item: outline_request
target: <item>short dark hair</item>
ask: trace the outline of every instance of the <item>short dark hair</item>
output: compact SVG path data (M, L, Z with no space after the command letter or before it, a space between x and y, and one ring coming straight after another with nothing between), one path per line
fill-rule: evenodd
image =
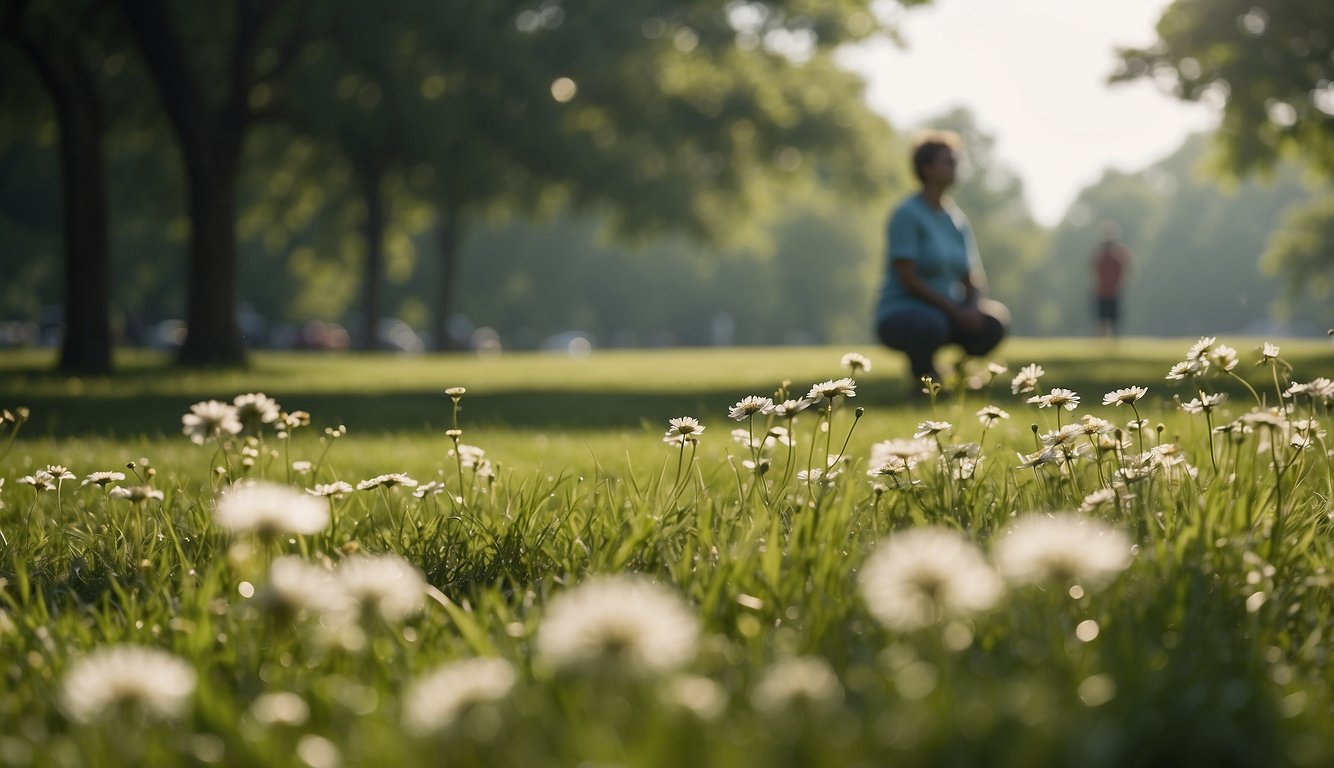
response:
M912 154L913 171L919 182L924 181L923 168L936 160L940 153L945 150L957 151L961 143L958 135L950 131L932 131L922 135L915 141Z

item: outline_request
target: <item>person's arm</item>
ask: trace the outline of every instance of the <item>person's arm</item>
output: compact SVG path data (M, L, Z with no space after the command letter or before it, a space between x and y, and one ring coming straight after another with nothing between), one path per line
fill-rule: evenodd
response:
M892 263L896 276L910 295L943 311L954 321L969 330L975 330L981 326L981 313L976 309L980 294L969 276L965 276L963 283L965 290L965 301L962 305L932 289L919 275L914 261L909 259L894 259Z

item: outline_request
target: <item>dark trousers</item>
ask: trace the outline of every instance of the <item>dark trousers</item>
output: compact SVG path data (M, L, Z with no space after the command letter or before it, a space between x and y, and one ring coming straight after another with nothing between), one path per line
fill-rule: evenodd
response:
M978 306L984 317L981 329L972 332L966 331L941 310L924 304L896 311L885 318L878 327L879 338L887 347L904 352L908 356L914 381L926 375L940 382L940 376L933 363L935 352L945 345L958 345L968 356L983 356L995 349L1005 335L1008 323L1008 310L997 302L984 299Z

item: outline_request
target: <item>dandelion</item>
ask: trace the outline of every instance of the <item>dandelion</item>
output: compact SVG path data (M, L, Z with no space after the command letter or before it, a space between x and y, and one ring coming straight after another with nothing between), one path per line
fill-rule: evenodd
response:
M1133 403L1143 398L1147 394L1148 388L1135 386L1113 390L1105 394L1103 398L1103 405L1108 405L1119 406L1125 404Z
M262 393L251 393L236 396L233 401L236 411L236 417L244 425L268 424L277 421L281 413L281 408L275 400Z
M837 707L843 699L843 688L832 668L823 658L810 656L797 656L779 660L767 668L752 692L751 699L756 709L765 714L774 715L789 709L798 708L808 712L827 712Z
M736 421L742 421L756 414L765 414L772 410L774 404L772 398L755 396L748 396L734 404L729 413L729 418Z
M116 471L102 471L100 472L94 472L86 476L82 481L81 486L96 485L103 487L112 482L116 482L123 481L126 477L124 473Z
M885 627L898 631L910 631L931 625L948 616L963 616L987 610L995 604L1002 591L1001 581L976 547L956 532L939 527L912 528L895 534L877 547L865 564L860 577L861 591L871 613Z
M840 363L842 367L848 370L854 376L861 372L870 372L872 368L872 362L865 356L855 352L851 352L842 356Z
M1017 584L1049 582L1065 585L1076 583L1087 588L1103 586L1128 566L1132 558L1131 541L1123 532L1099 521L1073 514L1031 516L1018 520L997 544L995 553L999 569L1008 580Z
M313 496L322 497L340 496L348 493L352 493L355 489L348 483L344 481L334 481L336 482L325 484L318 484L313 487L306 490L306 493Z
M393 554L375 556L361 555L350 557L339 565L335 573L338 583L357 606L362 617L377 615L387 623L397 623L420 611L427 585L421 572L401 557Z
M830 380L813 385L805 398L813 403L829 400L839 396L850 397L856 397L856 382L850 378L841 378L836 380Z
M992 405L988 405L977 411L976 416L984 428L990 428L1001 420L1009 420L1010 414L1002 409Z
M314 534L326 529L330 518L328 507L307 495L285 485L258 481L232 487L224 491L218 501L214 517L219 526L233 533L254 533L263 539L272 539L284 534Z
M1058 408L1064 408L1071 411L1076 410L1080 402L1080 397L1073 391L1061 388L1053 388L1049 394L1036 396L1029 398L1027 403L1036 403L1039 408L1053 407Z
M200 401L191 406L190 412L182 416L183 432L193 443L201 445L211 438L239 434L243 429L235 406L215 400Z
M493 658L474 658L444 665L411 683L404 694L403 703L404 724L409 731L417 735L426 735L448 728L473 708L499 701L507 696L516 682L517 674L512 664L505 660Z
M175 719L185 714L196 685L196 673L184 660L166 651L131 645L103 647L76 662L63 678L60 695L62 707L71 720L81 723L89 723L120 712L135 711L154 718Z
M143 503L150 500L163 501L165 497L164 492L147 485L139 485L137 486L118 486L111 488L108 494L110 498L126 500L132 503Z
M370 490L382 487L388 489L399 485L410 488L418 485L417 481L404 473L390 473L381 475L359 482L355 490Z
M640 674L664 673L679 668L693 657L700 624L689 606L673 589L631 576L623 575L592 580L555 596L548 607L537 634L536 647L540 656L555 669L571 669L593 664L601 668Z
M1045 373L1041 366L1035 364L1031 364L1022 368L1012 381L1011 388L1013 394L1029 393L1035 391L1039 380Z

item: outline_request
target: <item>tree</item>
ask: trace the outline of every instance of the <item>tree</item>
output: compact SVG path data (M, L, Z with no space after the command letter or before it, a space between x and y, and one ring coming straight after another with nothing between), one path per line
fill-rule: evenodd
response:
M97 89L98 68L107 51L99 36L89 31L107 26L106 16L98 5L14 0L0 5L0 36L18 48L37 73L54 108L59 135L64 271L64 330L59 367L64 372L104 373L111 369L110 272L106 162L103 143L106 122L102 101Z
M237 319L237 284L236 201L240 159L247 134L256 121L275 115L283 92L281 81L305 42L303 27L304 3L297 1L234 0L227 3L175 7L162 0L119 0L118 4L139 47L177 139L186 172L187 196L191 230L186 318L188 334L177 360L190 364L236 364L246 359Z
M1300 157L1325 178L1334 178L1334 3L1281 0L1175 0L1164 12L1157 26L1159 39L1147 49L1122 49L1120 68L1112 80L1152 77L1183 100L1222 102L1222 121L1215 137L1214 170L1226 176L1271 170L1282 157ZM1334 279L1334 252L1318 246L1319 240L1307 236L1284 239L1265 259L1267 264L1293 269L1292 276L1321 274L1324 282ZM1334 202L1316 200L1295 220L1310 234L1334 227ZM1299 291L1309 283L1295 279L1290 283Z

